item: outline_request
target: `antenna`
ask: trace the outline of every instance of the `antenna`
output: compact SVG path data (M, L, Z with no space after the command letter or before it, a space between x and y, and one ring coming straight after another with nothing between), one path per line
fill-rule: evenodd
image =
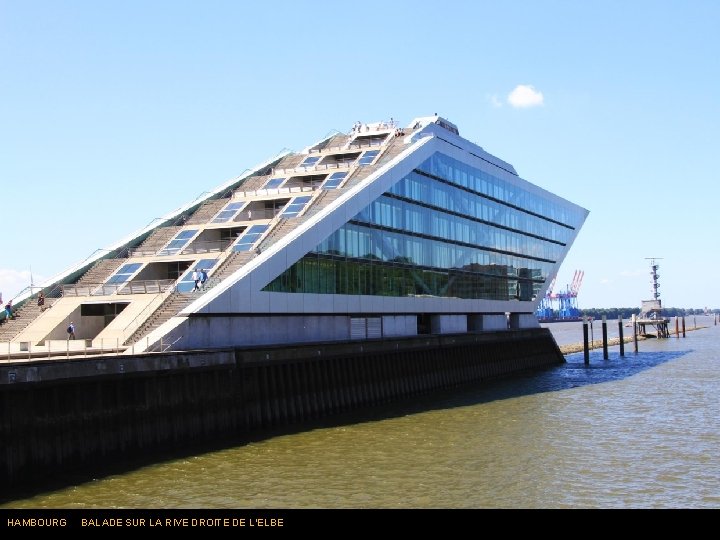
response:
M651 265L652 287L652 291L653 299L658 300L660 297L658 278L660 277L657 271L659 268L659 264L656 263L657 260L662 260L662 258L656 257L650 257L645 259L651 261Z

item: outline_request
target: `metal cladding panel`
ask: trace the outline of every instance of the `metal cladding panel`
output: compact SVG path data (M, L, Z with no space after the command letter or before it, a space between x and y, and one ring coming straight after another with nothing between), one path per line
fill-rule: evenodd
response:
M379 317L367 318L367 338L382 338L382 319Z
M366 339L366 318L350 318L350 335L351 339Z

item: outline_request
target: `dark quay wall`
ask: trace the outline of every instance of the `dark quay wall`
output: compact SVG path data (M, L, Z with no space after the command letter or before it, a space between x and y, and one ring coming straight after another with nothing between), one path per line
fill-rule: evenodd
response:
M333 414L347 412L429 392L505 376L525 370L561 363L565 360L548 330L543 328L459 335L423 336L401 339L223 350L177 352L158 354L97 356L75 359L49 359L0 363L0 499L6 499L19 490L50 485L69 470L88 475L122 464L180 451L193 445L235 441L275 428L295 426Z

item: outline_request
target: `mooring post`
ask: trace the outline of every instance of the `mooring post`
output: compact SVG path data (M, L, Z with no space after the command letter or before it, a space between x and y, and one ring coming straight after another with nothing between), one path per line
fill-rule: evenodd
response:
M696 318L694 315L694 330L698 329L697 328L697 325Z
M679 339L680 335L679 334L679 320L678 316L675 316L675 327L676 339Z
M602 316L602 329L603 351L603 357L606 361L608 358L608 353L607 330L607 319L605 313Z
M583 316L583 340L584 362L585 364L589 364L589 354L588 331L588 323L587 316Z
M637 328L637 322L636 315L634 314L632 315L633 337L634 347L634 351L637 355L638 351L638 347Z
M624 347L623 324L623 320L621 314L618 319L618 326L619 344L620 356L624 358Z
M686 336L686 329L685 322L685 318L683 315L682 320L682 333L684 339Z

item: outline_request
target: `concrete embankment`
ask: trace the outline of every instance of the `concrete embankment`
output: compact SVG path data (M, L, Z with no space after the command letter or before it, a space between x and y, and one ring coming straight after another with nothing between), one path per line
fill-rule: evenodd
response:
M562 363L564 359L549 330L543 328L471 334L415 337L403 339L228 350L202 351L20 362L0 365L0 439L4 448L0 456L0 481L5 496L15 488L47 485L67 471L79 471L91 477L132 460L151 462L162 456L187 452L191 445L236 444L270 429L307 423L331 414L353 411L433 391L505 376L525 370Z

